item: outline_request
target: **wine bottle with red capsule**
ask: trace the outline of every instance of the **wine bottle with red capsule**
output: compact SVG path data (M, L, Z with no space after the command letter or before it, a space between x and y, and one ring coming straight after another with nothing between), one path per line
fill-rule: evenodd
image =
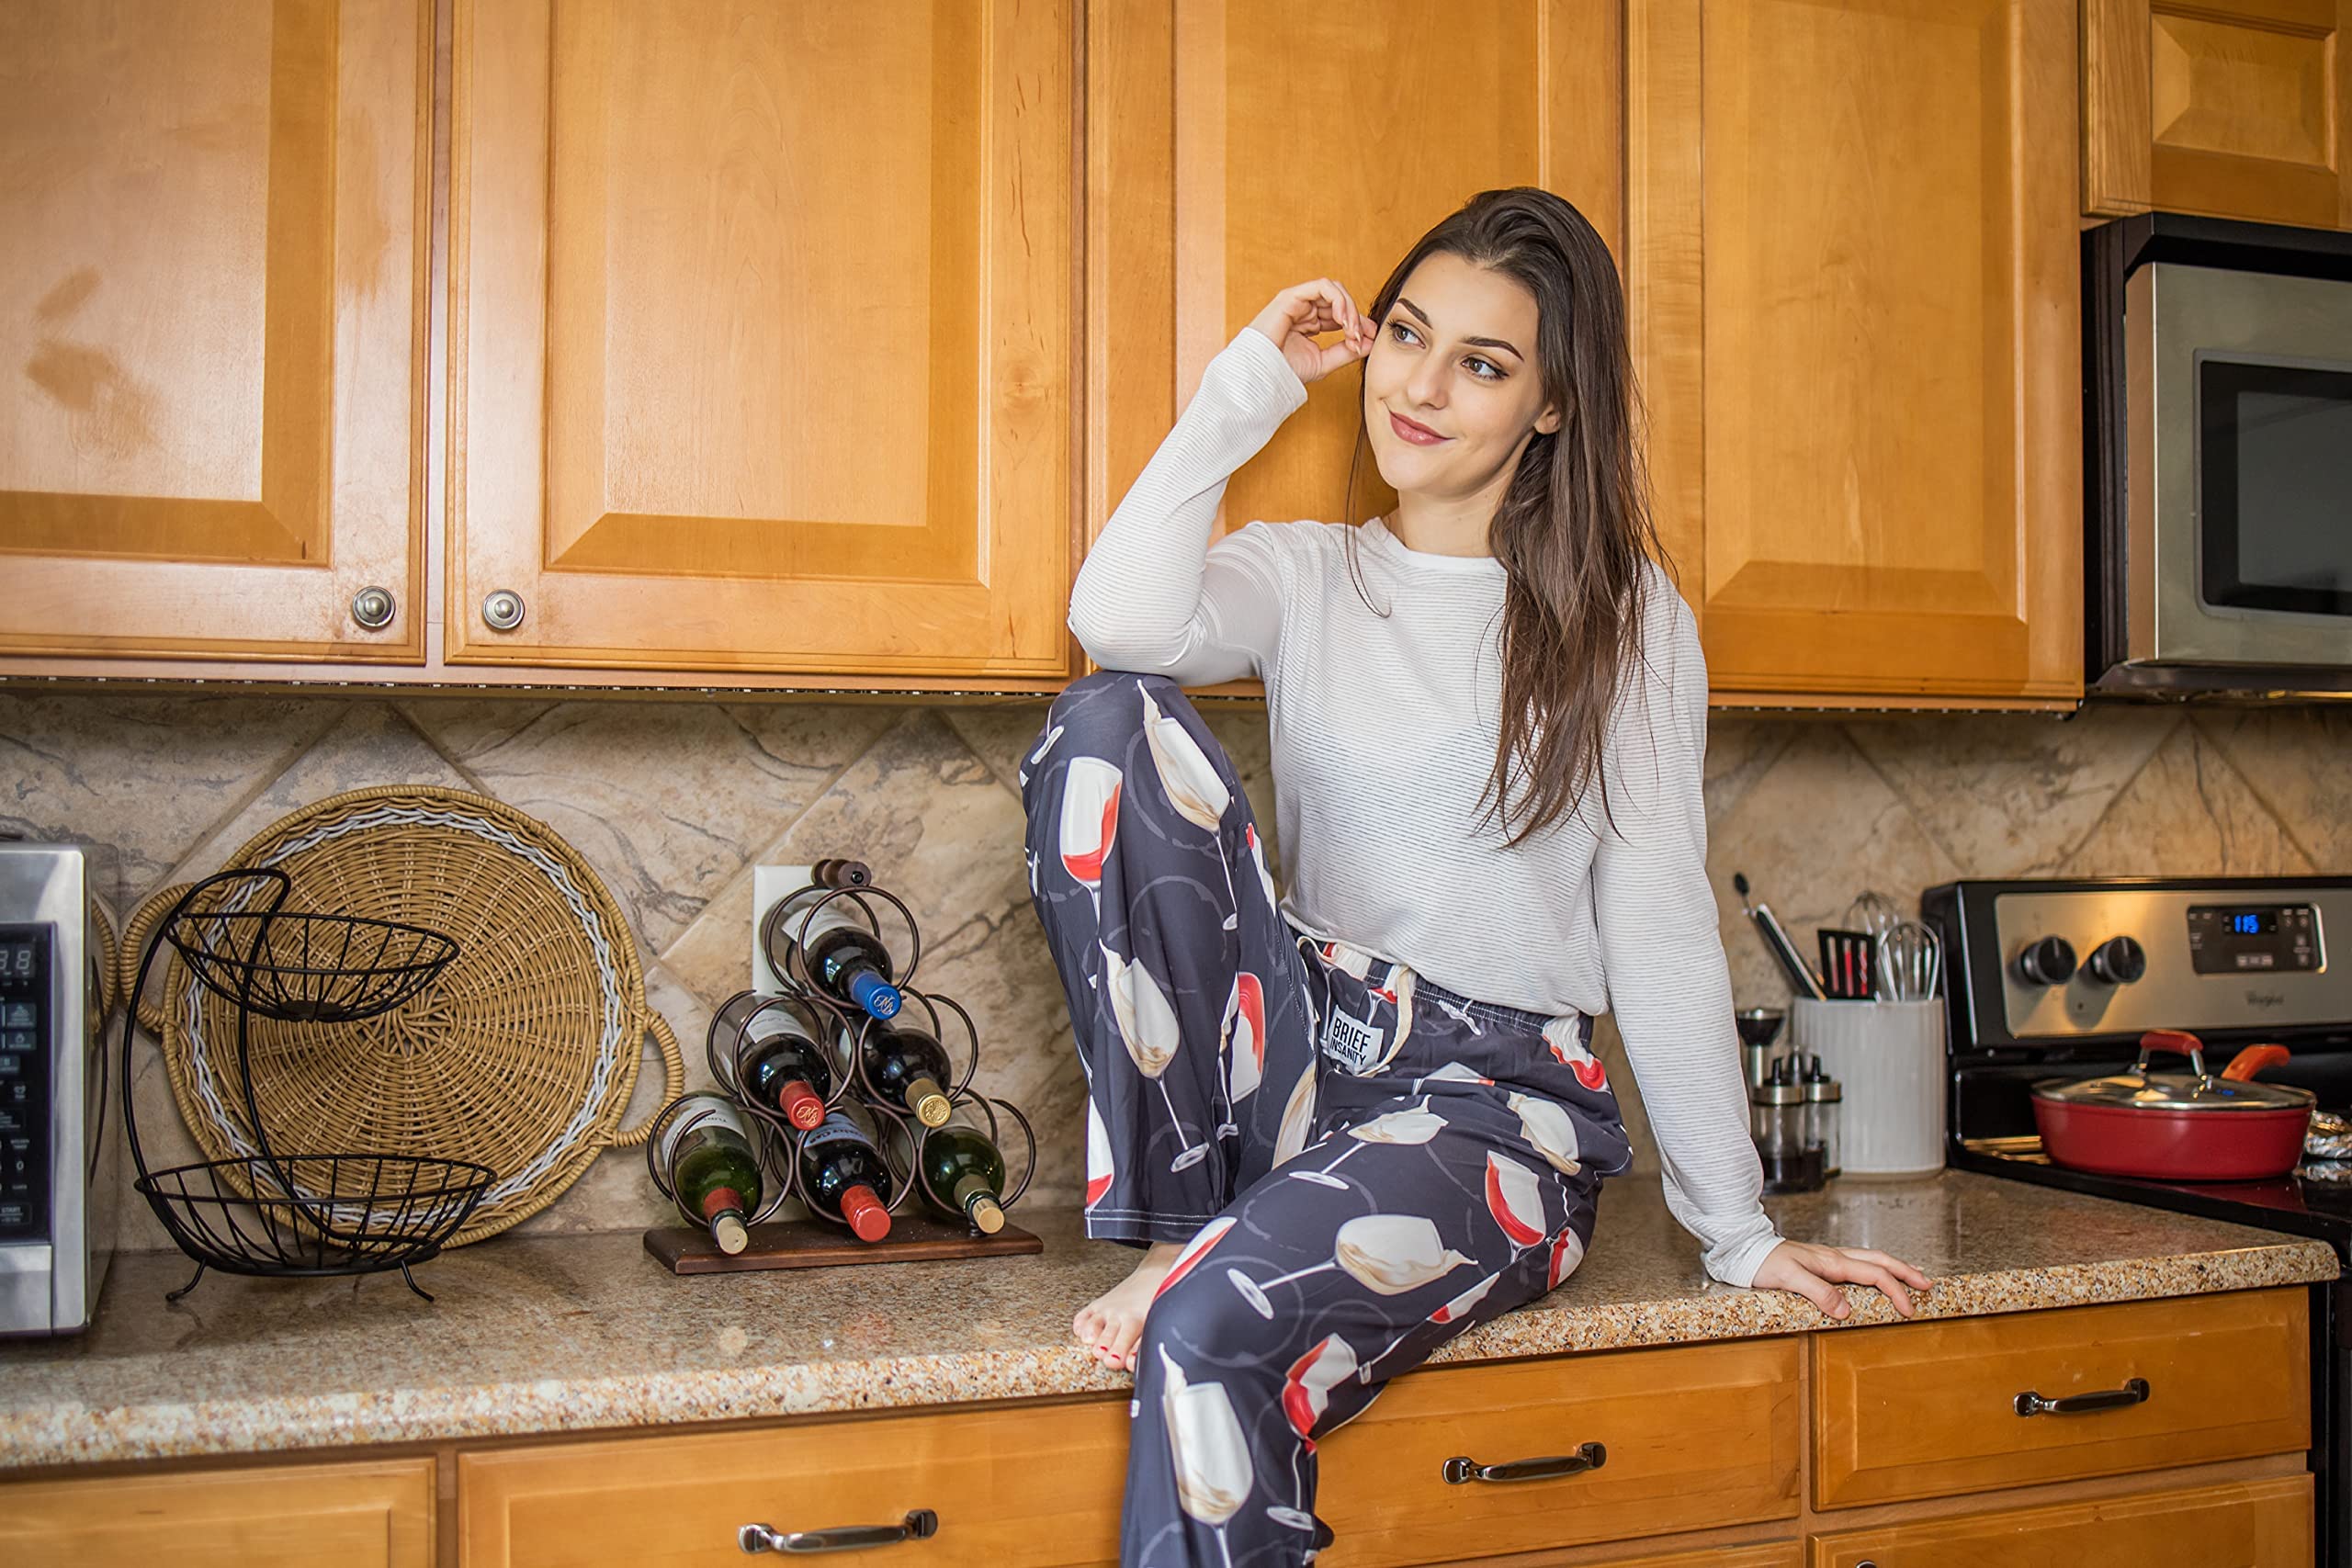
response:
M801 1138L798 1157L802 1190L812 1209L832 1209L859 1238L870 1243L883 1240L890 1231L891 1220L888 1206L895 1188L890 1172L878 1148L856 1123L836 1111Z
M833 1069L809 1021L790 1003L771 1003L753 1012L744 1025L736 1074L746 1098L764 1106L775 1106L793 1127L806 1132L822 1123L826 1113L826 1102L833 1089Z

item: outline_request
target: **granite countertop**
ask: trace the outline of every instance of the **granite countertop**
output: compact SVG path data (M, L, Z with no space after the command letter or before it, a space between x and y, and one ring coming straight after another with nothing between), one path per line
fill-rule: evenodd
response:
M211 1274L179 1304L163 1301L192 1268L175 1253L118 1258L96 1326L82 1337L0 1345L0 1469L624 1427L1037 1395L1112 1394L1129 1387L1070 1341L1071 1312L1121 1277L1133 1254L1081 1239L1076 1212L1023 1210L1015 1217L1046 1242L1038 1256L673 1279L644 1253L637 1234L496 1240L448 1255L418 1270L438 1304L418 1301L394 1277L273 1282ZM1784 1235L1881 1249L1916 1263L1935 1281L1920 1317L1967 1316L2335 1279L2338 1264L2328 1244L1954 1171L1912 1181L1838 1181L1823 1192L1767 1201ZM1546 1299L1468 1334L1439 1354L1441 1363L1625 1348L1902 1322L1877 1292L1849 1289L1856 1310L1841 1325L1794 1294L1729 1288L1704 1279L1694 1242L1669 1218L1656 1178L1624 1178L1605 1190L1593 1250L1576 1275Z

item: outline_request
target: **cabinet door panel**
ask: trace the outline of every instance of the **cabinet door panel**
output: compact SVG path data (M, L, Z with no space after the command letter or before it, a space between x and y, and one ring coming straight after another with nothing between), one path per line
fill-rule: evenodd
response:
M1636 352L1653 418L1651 455L1659 526L1701 618L1713 686L1726 691L2035 697L2081 689L2074 15L2066 0L1860 0L1853 5L1635 0L1628 34L1629 210Z
M2083 27L2086 130L2084 170L2086 211L2119 215L2155 209L2314 227L2352 227L2352 82L2343 52L2352 29L2352 0L2086 0Z
M2067 1564L2069 1568L2136 1568L2157 1563L2198 1564L2202 1568L2302 1568L2313 1560L2312 1478L2298 1476L1975 1514L1952 1518L1891 1524L1812 1538L1812 1568L1866 1568L1881 1563L1906 1568L1982 1568L2016 1563Z
M431 1459L369 1462L331 1462L247 1470L11 1483L0 1487L0 1559L17 1568L143 1568L162 1562L179 1568L293 1568L327 1562L350 1568L429 1568L433 1555L435 1475Z
M17 652L188 654L416 660L423 646L412 590L422 585L423 279L430 100L430 0L175 0L144 5L28 0L0 13L0 362L21 367L23 381L0 409L0 566L10 581L0 612L0 649ZM372 632L352 620L351 599L368 584L392 591L395 619Z
M1069 392L1074 283L1071 20L1065 6L808 6L774 0L686 4L633 0L467 0L457 20L452 205L453 484L447 631L451 660L740 670L1052 673L1067 668L1066 599L1073 497ZM485 626L480 602L499 588L523 596L526 620L508 633Z
M1342 7L1245 6L1209 0L1131 5L1098 0L1090 34L1091 241L1090 396L1097 411L1090 519L1098 529L1189 399L1206 363L1282 287L1328 275L1368 306L1390 269L1422 232L1479 190L1538 184L1573 200L1613 246L1621 213L1620 39L1613 7L1541 0L1376 0ZM1361 370L1350 369L1313 385L1307 403L1227 487L1223 526L1257 519L1362 519L1394 505L1365 449L1353 508L1346 491L1360 424Z
M1812 1344L1815 1414L1813 1483L1816 1507L1827 1509L2149 1470L2186 1455L2211 1461L2296 1452L2311 1445L2308 1308L2301 1287L2082 1307L2065 1311L1884 1327L1816 1337ZM2053 1399L2125 1389L2137 1379L2143 1400L2106 1408L2019 1415L2016 1402L2028 1392Z

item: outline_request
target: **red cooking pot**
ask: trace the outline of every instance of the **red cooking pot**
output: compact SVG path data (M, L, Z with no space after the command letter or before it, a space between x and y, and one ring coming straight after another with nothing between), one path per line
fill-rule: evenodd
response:
M2299 1164L2315 1099L2311 1091L2238 1077L2285 1055L2279 1047L2248 1047L2222 1077L2208 1072L2199 1039L2182 1032L2153 1031L2143 1034L2136 1065L2131 1071L2089 1080L2042 1080L2031 1089L2032 1108L2046 1153L2058 1165L2090 1172L2180 1181L2253 1179L2278 1177ZM2149 1060L2159 1051L2186 1054L2190 1071L2152 1072Z

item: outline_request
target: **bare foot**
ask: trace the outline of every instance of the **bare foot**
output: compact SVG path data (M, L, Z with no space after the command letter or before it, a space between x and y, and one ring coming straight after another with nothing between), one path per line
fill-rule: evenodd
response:
M1151 1245L1133 1272L1116 1286L1080 1309L1073 1318L1073 1335L1103 1366L1132 1371L1147 1312L1156 1292L1182 1249L1179 1243Z

